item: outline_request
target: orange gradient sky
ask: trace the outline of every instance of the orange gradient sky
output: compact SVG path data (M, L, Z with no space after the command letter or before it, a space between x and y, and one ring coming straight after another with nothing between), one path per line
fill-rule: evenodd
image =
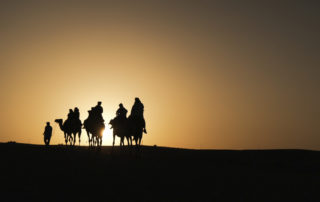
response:
M87 111L100 100L104 109L104 119L108 122L114 116L120 102L130 111L135 97L139 97L145 106L145 115L148 133L143 139L143 145L154 145L191 148L237 149L299 148L320 150L320 97L319 93L320 31L320 5L314 1L263 1L201 1L0 1L0 85L1 90L0 142L14 141L26 143L43 144L42 135L46 121L51 121L54 130L51 144L63 143L63 134L53 121L57 118L66 118L69 108L79 107L82 121L88 116ZM104 145L111 145L111 132L107 130L103 140ZM87 144L87 135L83 129L82 144Z

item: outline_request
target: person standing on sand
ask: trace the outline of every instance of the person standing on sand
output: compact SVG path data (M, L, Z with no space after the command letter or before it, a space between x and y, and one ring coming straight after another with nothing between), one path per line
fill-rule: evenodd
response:
M45 128L45 130L43 134L44 136L44 141L46 146L48 146L50 142L52 134L52 127L50 126L50 122L47 122L47 124Z

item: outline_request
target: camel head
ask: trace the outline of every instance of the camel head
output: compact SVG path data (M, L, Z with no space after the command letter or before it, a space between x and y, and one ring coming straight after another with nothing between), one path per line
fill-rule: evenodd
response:
M112 125L112 127L114 123L114 119L111 119L109 123L109 125Z
M63 119L55 119L55 122L60 124L61 123L62 125Z

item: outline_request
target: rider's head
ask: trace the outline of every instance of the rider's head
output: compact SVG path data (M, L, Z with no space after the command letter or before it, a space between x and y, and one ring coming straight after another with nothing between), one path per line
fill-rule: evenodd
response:
M76 106L74 110L75 111L79 111L79 110Z
M50 122L45 123L49 126L50 124Z
M71 109L69 109L69 112L72 113L74 111Z
M135 99L136 102L141 102L139 98L137 96Z
M103 103L100 101L99 100L98 105L101 105Z
M120 102L119 107L122 108L123 106L122 102L121 104Z

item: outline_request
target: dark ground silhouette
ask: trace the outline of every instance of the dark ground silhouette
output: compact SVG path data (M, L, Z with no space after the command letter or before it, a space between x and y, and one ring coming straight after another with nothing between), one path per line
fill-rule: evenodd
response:
M320 201L320 152L303 150L246 150L242 151L222 150L191 150L142 146L139 156L126 148L122 150L116 146L112 152L111 147L102 147L101 151L86 147L44 146L9 143L0 143L1 163L1 186L0 193L1 201L32 201L36 200L45 201L194 201Z

